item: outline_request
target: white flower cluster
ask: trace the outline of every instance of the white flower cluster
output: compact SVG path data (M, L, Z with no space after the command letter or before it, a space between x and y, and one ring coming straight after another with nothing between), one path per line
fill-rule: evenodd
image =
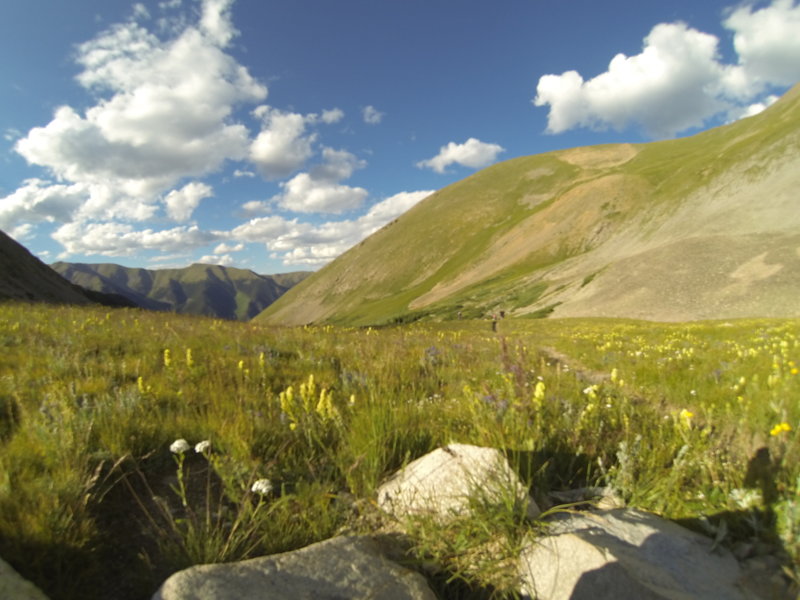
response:
M265 479L259 479L254 482L251 487L251 491L262 496L266 496L272 493L274 487L272 483L269 479L263 478Z
M170 446L170 451L174 454L182 454L190 450L192 448L189 444L185 439L181 438L174 441Z
M175 440L170 446L170 451L174 454L184 454L192 449L191 445L185 439L181 438ZM211 442L208 440L204 440L197 443L194 447L195 452L201 454L209 452L211 448Z

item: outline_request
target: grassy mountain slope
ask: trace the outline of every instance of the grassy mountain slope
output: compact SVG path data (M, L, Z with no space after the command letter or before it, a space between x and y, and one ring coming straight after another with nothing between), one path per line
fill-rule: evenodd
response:
M0 300L19 300L71 304L89 304L93 302L81 289L72 284L56 273L17 242L0 230Z
M251 271L214 265L196 264L186 268L151 270L136 268L128 268L113 264L87 264L58 262L52 265L53 269L74 283L87 289L122 295L144 308L218 317L228 319L247 320L258 314L286 291L295 280L302 279L303 274L289 274L280 276L280 283L275 277L259 275Z
M514 159L490 167L437 192L287 293L257 318L270 323L292 324L324 321L357 324L375 324L421 318L476 317L498 309L522 316L612 316L667 320L746 316L800 316L800 233L800 215L796 192L800 182L800 91L797 86L762 114L687 138L637 145L626 144L579 148Z

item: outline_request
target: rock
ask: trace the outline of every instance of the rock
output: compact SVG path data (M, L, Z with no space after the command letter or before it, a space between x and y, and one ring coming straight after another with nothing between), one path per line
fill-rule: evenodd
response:
M571 504L576 505L585 503L593 505L594 508L601 509L607 509L624 508L625 504L621 497L611 487L586 487L577 489L562 491L552 491L547 496L558 504Z
M523 597L545 600L583 600L612 598L616 600L716 600L722 598L729 600L756 599L755 595L745 592L739 585L741 573L737 562L729 552L713 546L712 540L652 514L630 509L617 509L557 516L548 535L531 541L525 545L519 562Z
M467 510L471 499L493 503L500 503L511 494L525 509L530 518L536 518L541 512L501 452L495 449L462 444L451 444L434 451L410 463L381 486L378 491L378 505L386 512L399 518L413 514L425 513L438 515L444 519Z
M0 558L0 598L12 600L47 600L47 596L37 587L32 583L20 576L11 566Z
M239 600L252 598L298 600L308 599L341 600L352 598L368 598L392 600L436 600L422 575L398 565L383 556L376 542L366 537L349 536L333 538L295 551L233 563L195 566L169 576L152 600Z

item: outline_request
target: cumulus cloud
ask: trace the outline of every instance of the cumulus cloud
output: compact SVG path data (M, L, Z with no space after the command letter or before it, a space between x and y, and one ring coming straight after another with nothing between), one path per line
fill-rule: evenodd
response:
M321 114L313 113L305 115L283 111L263 104L254 110L253 114L262 120L262 129L250 146L249 158L256 166L266 179L278 179L288 176L302 167L315 153L314 145L318 138L318 133L308 131L308 127L319 124L332 124L340 121L344 116L344 112L338 108L323 110Z
M743 74L739 76L745 81L751 94L760 92L763 87L772 85L783 86L790 86L800 81L800 5L795 5L794 0L775 0L772 5L755 11L751 5L745 5L733 11L724 23L725 27L734 32L733 44L739 58L739 66Z
M204 183L196 182L191 182L179 190L173 190L166 195L165 202L168 216L174 220L179 222L188 220L194 211L203 199L213 196L213 191L212 187Z
M344 113L341 109L336 108L328 110L323 110L321 115L319 118L320 121L326 124L332 124L336 123L340 121L344 118Z
M77 61L83 68L76 80L99 99L82 114L70 106L59 107L48 125L31 129L14 147L30 164L44 167L61 181L80 186L86 195L80 210L71 215L77 219L144 219L152 217L163 194L184 178L202 176L219 169L225 160L246 158L250 141L247 127L230 119L235 104L263 101L268 91L224 50L236 32L230 21L230 0L205 0L203 4L199 24L187 26L176 36L164 42L134 21L118 24L78 47Z
M87 186L80 184L54 184L49 181L38 179L28 179L19 188L0 202L0 229L8 230L16 226L22 226L24 221L28 223L53 222L66 222L72 220L74 214L78 212L88 194Z
M459 144L451 142L441 147L439 153L432 158L418 162L417 166L421 168L430 168L438 173L444 173L447 167L453 164L457 164L471 168L481 168L489 165L496 161L499 154L505 151L503 147L497 144L483 142L475 138L469 138L466 142Z
M242 251L245 247L243 243L239 243L234 245L230 245L225 243L221 243L214 248L213 253L217 255L226 254L234 252L238 252Z
M277 179L287 176L301 167L313 154L313 144L317 136L313 133L306 133L308 119L301 114L284 112L273 108L263 106L254 111L257 116L263 119L263 128L251 145L249 158L267 179Z
M373 106L369 105L364 107L362 111L362 115L364 122L371 125L375 125L380 123L385 115L385 113L379 111Z
M184 226L165 230L155 231L151 229L137 230L130 224L118 223L81 223L76 222L64 224L51 236L65 247L60 259L75 254L114 256L132 255L143 250L153 250L164 252L190 251L220 241L225 235L218 232L201 231L197 226Z
M286 266L319 267L336 257L406 211L433 192L427 191L402 192L373 205L367 213L357 219L330 221L317 225L285 219L279 216L255 218L231 231L230 238L250 242L263 242L272 253L273 258L281 259Z
M203 264L208 264L226 266L233 266L235 262L234 258L229 254L218 254L217 253L213 254L205 255L196 260L195 262Z
M791 85L800 79L800 6L795 6L793 0L775 0L772 5L753 11L752 5L733 10L722 25L734 32L733 43L739 58L738 64L730 65L721 63L717 37L691 28L683 23L664 23L656 25L644 40L641 53L633 56L618 54L609 62L608 70L586 81L577 71L544 75L539 79L534 105L549 107L547 132L558 133L578 127L601 130L610 128L620 130L637 125L653 138L671 137L690 128L702 126L707 119L719 115L750 115L763 101L756 101L756 96L771 87Z
M283 209L294 212L309 213L316 212L336 214L359 208L368 196L368 192L364 188L345 185L339 182L350 177L356 169L362 168L367 164L348 151L324 148L322 154L323 162L307 172L300 173L281 185L283 191L271 200ZM256 205L251 204L249 208L254 209Z

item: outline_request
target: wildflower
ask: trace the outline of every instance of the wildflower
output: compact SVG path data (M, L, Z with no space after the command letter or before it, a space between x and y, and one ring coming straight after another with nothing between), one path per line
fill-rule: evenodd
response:
M185 439L181 438L174 441L170 446L170 451L175 454L182 454L190 450L192 448L189 444Z
M583 389L583 393L587 396L592 399L596 398L598 389L598 385L592 385Z
M163 352L163 361L164 367L169 368L171 364L171 359L170 350L166 348Z
M195 365L194 364L192 353L192 349L187 347L186 352L186 361L187 367L191 368Z
M541 403L545 397L545 391L546 387L543 381L539 381L536 385L534 391L534 399L537 403Z
M784 432L788 432L792 431L792 427L786 422L783 422L776 425L771 429L770 434L772 436L777 436Z
M198 442L195 446L195 452L199 454L203 454L210 451L211 445L209 440L205 440Z
M612 383L616 383L617 382L619 377L619 373L617 368L613 368L610 375L610 379Z
M251 491L256 494L263 496L266 496L272 493L274 487L272 483L269 479L263 478L264 479L259 479L254 482L251 487Z
M736 507L742 510L748 510L761 505L763 501L760 490L752 489L735 488L729 494L729 498L738 506Z
M691 420L694 416L694 413L686 409L682 409L679 415L679 419L682 425L687 428L691 428Z

